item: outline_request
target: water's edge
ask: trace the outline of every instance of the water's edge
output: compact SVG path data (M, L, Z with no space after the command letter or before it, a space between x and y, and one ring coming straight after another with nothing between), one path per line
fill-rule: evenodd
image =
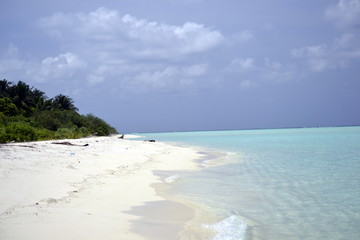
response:
M214 157L209 161L204 160L199 162L202 168L193 172L170 172L163 176L163 181L167 189L159 193L179 201L188 201L192 204L199 205L212 216L211 222L204 218L196 225L198 229L206 228L218 233L208 239L214 240L265 239L277 240L282 239L357 239L360 235L358 225L360 221L360 179L358 174L360 170L360 127L343 127L341 128L318 128L220 131L152 134L152 138L162 142L181 143L176 145L193 148L205 155Z
M179 181L181 181L184 174L189 174L189 171L154 171L155 175L161 178L163 183L152 184L158 195L170 201L186 207L193 212L192 218L185 222L184 223L181 231L179 231L176 239L185 240L205 240L236 239L238 240L249 239L245 236L250 236L250 229L243 219L235 213L230 213L226 216L216 214L214 210L203 204L180 195L174 190L174 186ZM166 143L183 147L189 147L196 150L202 157L194 161L199 165L200 168L191 172L197 172L209 168L230 164L232 163L229 157L233 153L223 152L202 147L184 145L173 143Z

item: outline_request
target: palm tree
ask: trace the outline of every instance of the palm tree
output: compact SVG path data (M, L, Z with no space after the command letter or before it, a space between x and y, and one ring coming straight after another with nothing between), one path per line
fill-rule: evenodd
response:
M38 103L36 102L40 101L40 99L45 99L47 98L44 92L35 88L36 89L32 90L32 98L33 98L35 103Z
M53 108L61 110L69 110L78 111L78 108L75 107L74 102L70 97L60 94L56 96L55 96L52 102L52 104Z
M32 92L32 98L37 110L51 110L51 101L47 100L47 97L43 91L36 89L35 88Z
M0 97L4 97L8 96L8 92L9 88L10 87L12 83L8 81L5 78L4 80L0 80Z
M33 95L32 90L29 85L21 81L20 81L15 85L13 85L8 88L8 91L9 95L13 102L19 109L24 110L27 114L31 113L33 109L31 109L35 106L32 95Z
M52 99L40 98L38 102L36 103L36 107L38 111L42 111L51 110L53 109L53 101Z

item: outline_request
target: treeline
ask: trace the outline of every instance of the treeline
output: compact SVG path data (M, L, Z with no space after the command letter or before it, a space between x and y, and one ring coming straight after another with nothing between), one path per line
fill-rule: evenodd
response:
M78 114L78 108L74 105L74 101L70 97L60 94L52 98L48 98L44 92L28 85L21 81L17 83L10 82L4 79L0 81L0 143L4 143L14 141L18 142L70 138L80 138L94 135L99 136L105 136L117 133L116 129L112 127L103 120L91 114L85 115Z

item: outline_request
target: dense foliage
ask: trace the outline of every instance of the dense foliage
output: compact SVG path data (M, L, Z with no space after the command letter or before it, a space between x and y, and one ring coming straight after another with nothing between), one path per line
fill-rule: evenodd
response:
M4 79L0 81L0 143L4 143L12 141L30 141L56 139L71 138L79 138L93 135L104 136L117 133L116 129L111 126L101 119L91 114L86 115L82 115L78 113L73 101L70 97L60 94L52 98L48 98L44 92L32 87L21 81L17 83L10 82Z

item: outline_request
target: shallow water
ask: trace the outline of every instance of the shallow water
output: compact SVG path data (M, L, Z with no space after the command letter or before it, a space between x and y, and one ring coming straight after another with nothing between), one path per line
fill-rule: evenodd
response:
M200 171L188 173L177 173L176 178L169 178L172 186L171 193L180 196L185 199L207 206L219 219L219 223L203 225L204 228L212 228L218 233L213 239L217 240L248 239L278 240L283 239L360 239L360 127L340 127L338 128L315 128L226 131L194 132L145 134L148 137L161 141L200 146L216 151L228 153L225 165L205 168Z

